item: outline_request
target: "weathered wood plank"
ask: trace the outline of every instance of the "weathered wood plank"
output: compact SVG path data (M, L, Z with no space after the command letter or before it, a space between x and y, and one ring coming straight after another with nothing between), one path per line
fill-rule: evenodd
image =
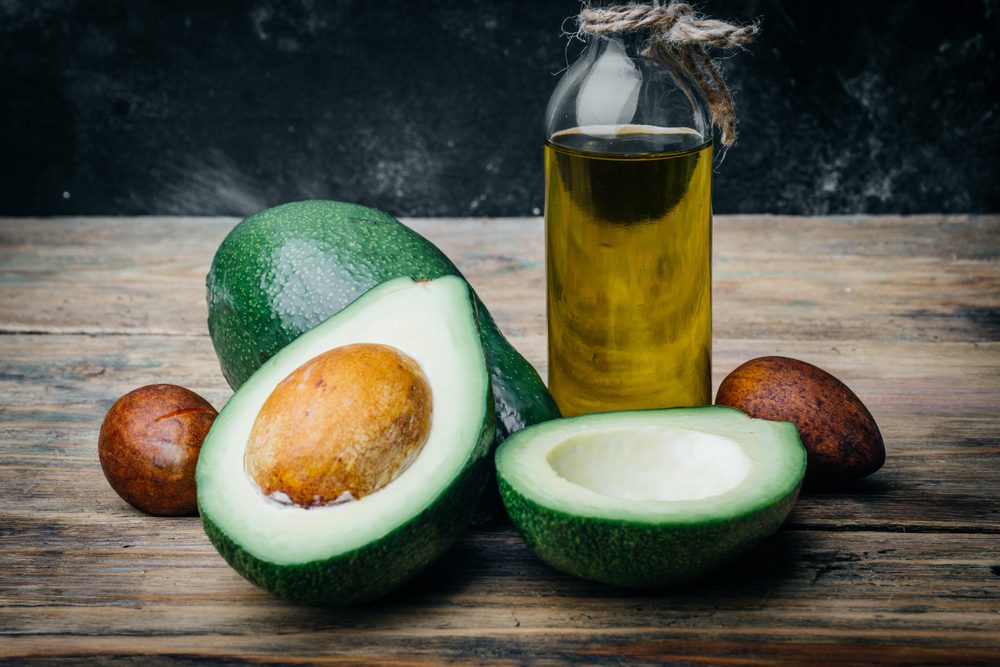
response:
M13 640L28 658L5 660L8 665L41 665L64 659L74 662L99 660L101 665L191 665L243 663L274 665L439 665L443 664L536 665L592 664L624 665L763 665L784 664L844 667L868 667L875 664L914 665L997 665L997 650L987 647L926 646L916 640L894 643L844 643L832 632L821 642L781 641L781 637L768 642L719 640L712 632L692 638L662 640L627 631L618 636L571 633L545 633L542 639L558 638L566 649L554 648L532 633L498 637L473 633L459 637L447 636L434 641L406 636L380 636L374 641L364 641L328 650L327 633L304 637L299 653L279 653L268 639L259 637L237 640L232 637L158 638L125 637L112 640L87 637L68 643L61 638ZM384 647L405 649L384 656Z
M312 633L338 629L350 643L359 635L439 638L474 633L515 635L542 631L565 635L629 633L686 637L712 632L721 639L750 640L755 635L807 641L841 637L923 638L932 644L957 631L984 647L1000 640L995 597L999 589L997 541L990 536L962 535L942 540L933 535L783 531L739 564L701 582L665 592L639 594L617 591L559 574L535 559L507 527L470 532L444 560L397 594L358 613L353 609L315 611L276 601L236 576L212 550L195 519L156 519L135 515L116 520L113 528L99 515L82 522L3 522L33 547L13 550L0 592L19 591L0 613L0 625L13 635L127 635L147 633L151 636ZM816 625L817 604L823 604L824 625ZM213 615L211 627L204 627L205 612Z
M924 530L1000 532L1000 415L994 406L1000 384L1000 343L966 344L896 343L834 348L826 342L725 341L717 345L716 384L728 370L747 358L774 352L805 358L835 371L866 400L880 425L888 448L887 464L879 473L843 493L805 496L790 519L793 526L844 529ZM4 337L0 360L0 492L8 509L44 511L49 517L79 512L108 511L123 505L105 483L96 456L97 433L104 413L119 395L144 384L167 382L190 387L221 408L229 394L207 337L23 335ZM544 351L538 346L525 346L533 363L543 364Z
M440 562L388 599L362 608L318 610L277 601L236 576L211 548L194 519L158 520L136 515L116 521L113 529L101 516L84 523L15 524L14 531L39 531L29 535L32 546L10 555L0 593L10 601L0 609L0 626L16 641L0 643L0 658L32 654L171 652L177 645L189 645L185 652L220 650L219 656L260 652L271 657L374 654L404 659L415 650L422 658L461 657L470 649L500 651L498 656L522 661L531 656L580 659L593 652L651 658L685 646L715 662L740 645L752 653L760 642L776 655L793 655L804 646L900 647L904 646L981 648L979 655L1000 656L1000 612L996 605L1000 577L994 571L1000 556L992 536L957 536L944 541L930 535L783 531L738 563L708 579L669 591L635 594L583 582L557 572L535 559L509 528L472 531ZM228 637L229 645L215 644L219 637ZM55 644L53 637L71 638Z
M508 526L469 530L451 553L402 591L365 607L395 622L378 626L380 630L463 628L469 619L446 616L442 608L453 605L484 610L516 605L537 623L556 626L578 611L601 617L601 627L659 626L660 619L623 617L620 613L637 604L650 614L681 615L723 610L747 617L731 625L768 625L777 616L801 617L795 622L812 623L809 599L828 599L830 609L867 617L884 613L973 613L966 621L955 618L963 630L1000 629L992 623L1000 612L990 597L1000 586L1000 576L992 571L1000 554L996 540L986 535L963 535L944 540L925 534L890 535L879 532L782 531L741 561L704 580L667 591L642 593L616 590L561 574L535 558ZM155 519L135 514L118 516L113 527L101 517L70 521L20 520L4 514L9 531L32 539L29 547L5 548L13 557L0 589L23 591L9 607L57 606L32 620L4 610L5 626L22 634L45 634L58 628L38 623L43 616L53 623L73 622L97 634L113 634L125 629L139 630L149 622L139 616L120 627L101 627L69 608L109 605L128 610L161 602L181 614L187 606L210 606L220 601L239 601L262 614L253 620L232 609L211 628L204 628L197 617L178 619L154 634L264 631L273 620L269 609L280 608L282 614L301 621L315 611L279 601L238 577L212 549L196 518ZM363 627L371 621L343 609L323 610L326 618L346 627ZM412 620L402 605L442 609ZM485 626L501 631L516 626L507 618L496 618ZM245 628L227 627L226 622L248 624ZM921 601L930 607L914 610L913 605Z
M1000 336L1000 266L995 239L1000 232L1000 216L813 218L762 216L718 216L715 223L715 330L721 338L748 338L895 341L962 341L993 340ZM232 219L177 218L0 220L0 331L168 333L188 335L205 332L204 278L216 246L236 221ZM542 225L538 219L412 220L406 222L440 246L462 268L508 334L535 340L544 335L544 277Z

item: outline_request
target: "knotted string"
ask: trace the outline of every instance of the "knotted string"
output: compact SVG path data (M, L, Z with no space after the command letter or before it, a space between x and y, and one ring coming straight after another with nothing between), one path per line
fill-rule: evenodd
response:
M584 8L578 16L580 34L600 35L644 31L653 32L651 42L642 55L658 60L668 67L674 62L692 79L708 104L712 120L721 129L723 145L729 146L734 143L736 136L736 118L733 98L717 66L708 54L707 47L728 49L742 46L754 40L760 31L758 23L740 26L698 16L688 3L672 2L665 6L629 4L602 8Z

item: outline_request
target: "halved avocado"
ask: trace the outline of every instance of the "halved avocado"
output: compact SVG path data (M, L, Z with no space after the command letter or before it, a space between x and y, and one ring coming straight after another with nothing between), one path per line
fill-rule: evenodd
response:
M250 581L279 596L307 603L343 604L375 599L399 585L446 551L471 518L485 484L495 423L490 382L468 286L458 277L445 277L421 283L404 277L378 285L342 311L290 343L257 370L232 397L217 418L202 447L196 473L199 510L209 538L229 564ZM350 502L306 508L264 495L245 470L247 442L262 407L284 378L328 350L359 343L391 346L417 363L429 384L433 406L430 429L422 448L406 469L381 489Z
M738 410L722 407L700 407L594 414L546 422L520 431L502 444L496 454L497 478L507 512L527 544L538 556L556 568L582 578L623 587L654 588L681 583L721 566L778 529L795 504L805 471L806 454L793 423L752 419Z

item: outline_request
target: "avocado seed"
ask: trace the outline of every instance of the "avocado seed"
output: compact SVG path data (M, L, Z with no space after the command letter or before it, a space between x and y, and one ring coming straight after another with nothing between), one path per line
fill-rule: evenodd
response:
M376 344L353 344L328 350L297 368L277 385L260 409L249 436L244 461L246 471L265 495L304 507L320 506L364 497L391 482L415 460L430 433L432 406L431 387L418 363L394 347Z
M885 461L885 449L881 434L871 413L851 389L831 374L806 362L784 357L772 356L753 359L738 367L723 380L717 393L716 404L736 407L752 417L795 422L807 454L806 483L812 487L833 485L867 476L880 468Z
M201 396L183 387L167 384L156 384L139 388L119 398L106 415L100 431L98 449L102 469L112 488L128 503L149 514L163 516L188 515L197 513L195 467L202 443L217 415L216 410Z

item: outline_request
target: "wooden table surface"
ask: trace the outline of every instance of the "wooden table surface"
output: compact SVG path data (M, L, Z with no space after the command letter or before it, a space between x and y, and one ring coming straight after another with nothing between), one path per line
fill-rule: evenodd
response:
M666 591L639 594L578 581L539 562L508 525L472 528L443 559L401 590L374 605L337 609L302 608L274 599L237 576L212 549L197 518L155 519L129 508L108 486L99 467L95 441L103 415L118 396L143 384L165 382L188 386L221 407L229 395L207 335L203 280L215 248L236 220L214 218L0 219L0 653L0 661L14 664L87 659L115 664L249 662L273 663L528 662L751 664L774 661L847 665L873 662L999 664L1000 652L1000 216L807 218L762 216L718 217L715 226L715 383L746 358L778 353L808 360L837 374L866 402L883 430L888 456L882 471L839 493L803 496L784 527L749 556L704 580ZM458 262L512 341L545 374L543 230L539 219L407 220Z

